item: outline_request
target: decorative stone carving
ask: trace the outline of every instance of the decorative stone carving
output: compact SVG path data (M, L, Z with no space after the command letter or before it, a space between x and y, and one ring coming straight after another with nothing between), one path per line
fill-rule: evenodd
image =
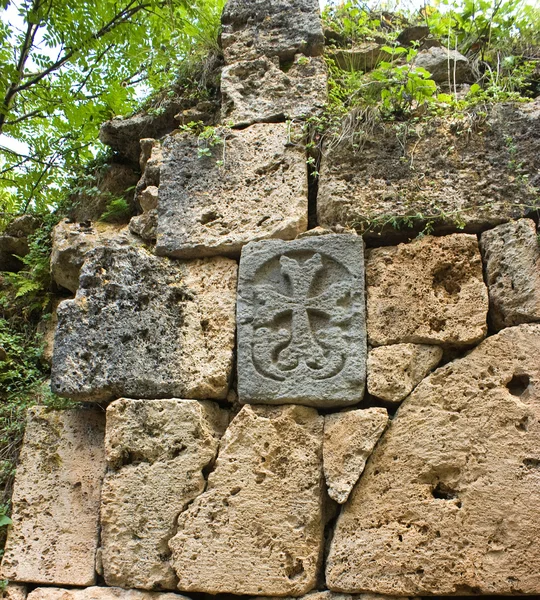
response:
M65 589L49 587L47 588L38 588L32 591L28 596L28 600L190 600L185 596L171 593L147 592L131 589L128 590L117 587L90 587L83 589Z
M291 242L271 241L253 243L243 248L240 266L238 297L238 393L241 402L271 404L293 403L324 407L356 404L362 399L364 391L366 353L364 291L363 242L358 236L330 234L318 237L305 238Z
M49 411L44 407L29 408L25 435L14 487L12 520L2 564L2 576L16 582L82 586L93 585L95 581L94 561L98 543L100 490L105 468L104 445L105 416L101 410L76 409L63 411Z

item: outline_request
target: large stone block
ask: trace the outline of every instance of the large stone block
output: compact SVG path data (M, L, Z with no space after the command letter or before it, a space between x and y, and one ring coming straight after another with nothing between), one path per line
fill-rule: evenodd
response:
M490 302L490 322L496 330L530 321L540 321L540 251L535 222L529 219L521 219L516 222L504 224L483 233L480 239L480 245L483 255Z
M437 118L402 129L400 124L374 124L371 128L364 124L360 142L355 136L342 136L339 140L327 138L320 172L317 207L319 224L326 227L351 226L371 239L404 238L423 230L428 222L440 233L465 232L476 233L515 218L523 217L540 207L540 99L532 103L496 105L488 109L487 117L474 112L464 118ZM355 127L349 120L345 125ZM361 148L352 146L361 142Z
M322 407L356 404L363 398L366 360L363 241L358 236L330 234L318 237L308 237L291 242L271 241L253 243L243 248L240 266L238 297L238 392L241 403L281 404L290 402Z
M255 123L298 119L317 113L327 101L327 72L324 60L320 57L308 57L297 55L292 65L285 70L280 69L279 60L262 57L249 61L242 61L226 67L222 70L221 89L223 99L221 116L224 123L231 123L238 126Z
M238 256L243 245L250 241L272 238L293 239L307 228L308 198L308 179L305 153L301 147L290 143L291 130L283 123L254 125L244 130L221 130L223 142L213 147L211 156L200 158L198 151L200 147L197 137L187 135L178 135L167 138L164 145L159 189L157 253L177 257L194 257L226 254Z
M105 581L109 585L153 590L164 589L176 589L176 577L168 559L169 555L168 541L175 533L177 516L204 490L206 484L203 472L215 459L220 438L228 423L228 413L220 409L214 402L172 399L162 400L141 400L119 399L107 408L106 453L109 469L103 485L101 517L102 561Z
M154 592L145 592L132 589L128 590L115 587L90 587L83 589L64 589L53 587L46 588L38 588L32 591L28 596L28 600L190 600L186 597L178 594Z
M63 302L58 309L58 325L55 341L51 381L53 390L60 395L78 400L97 401L120 397L145 398L183 397L199 399L224 398L227 394L233 359L237 265L231 259L217 258L182 262L156 257L144 250L130 247L115 249L100 247L90 253L81 272L80 286L75 299Z
M368 251L366 264L368 329L369 343L374 346L402 343L435 344L456 347L471 345L480 341L487 333L488 294L483 279L481 258L476 236L464 234L455 234L442 237L426 237L394 247L382 247Z
M314 409L299 406L263 407L245 406L234 419L223 437L214 471L209 476L207 489L178 518L178 533L169 544L173 553L172 562L179 578L179 590L211 593L258 594L277 596L303 594L315 587L323 549L323 530L322 447L323 419Z
M372 455L361 479L339 517L328 557L326 579L329 588L336 591L368 591L394 595L540 594L540 475L540 324L509 328L487 339L466 356L440 368L423 381L404 402Z
M25 435L13 492L13 524L10 529L2 565L3 577L16 582L82 586L93 585L95 581L95 556L98 543L100 490L105 469L104 442L105 417L102 411L82 409L50 411L43 407L29 408Z

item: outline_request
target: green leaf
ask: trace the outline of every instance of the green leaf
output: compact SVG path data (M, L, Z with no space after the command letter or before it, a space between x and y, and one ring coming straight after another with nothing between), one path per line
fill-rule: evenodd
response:
M12 524L12 519L5 515L1 515L3 516L0 516L0 527L10 525Z

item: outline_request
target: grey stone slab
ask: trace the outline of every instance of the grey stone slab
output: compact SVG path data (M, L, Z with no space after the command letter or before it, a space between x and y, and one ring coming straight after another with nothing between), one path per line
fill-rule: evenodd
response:
M270 241L252 243L244 247L241 255L238 297L238 392L240 402L270 404L295 403L318 407L352 405L362 400L365 386L366 347L363 240L358 236L330 234L315 238L304 238L290 242Z

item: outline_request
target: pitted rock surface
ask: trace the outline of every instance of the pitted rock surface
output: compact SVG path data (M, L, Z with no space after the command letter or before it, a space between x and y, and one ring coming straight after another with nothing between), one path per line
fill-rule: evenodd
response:
M371 591L384 594L450 595L467 593L500 595L540 593L540 555L537 544L540 534L540 325L536 324L508 328L484 341L466 356L440 368L423 381L404 402L372 455L361 479L339 517L328 557L326 579L329 588L336 591Z
M49 411L43 407L29 408L25 435L16 476L12 501L12 521L2 565L2 575L11 581L80 586L94 585L95 581L94 565L99 533L99 508L101 485L105 470L104 443L105 418L103 412L98 410L77 409L62 411Z
M483 233L480 239L480 245L485 263L485 269L490 301L490 322L496 330L527 322L540 321L540 250L535 223L530 219L522 219L515 222L504 224Z
M425 69L431 74L431 78L436 82L441 83L446 83L451 86L468 82L474 82L475 79L472 73L471 66L468 59L460 53L454 50L438 47L432 47L427 49L419 51L413 63L415 67L420 67Z
M304 594L315 587L323 549L323 524L322 453L323 419L315 409L299 406L264 407L246 405L234 419L222 439L215 470L209 476L207 489L178 517L178 533L169 544L172 551L172 563L179 578L178 589L210 593L257 594L276 596Z
M454 234L442 237L425 236L408 244L401 244L395 247L382 247L368 251L366 258L367 304L367 323L369 344L375 346L403 343L434 344L445 346L466 346L479 342L487 333L488 294L483 280L482 263L476 236L464 234Z
M203 470L215 460L220 438L228 423L228 413L220 409L214 402L172 399L162 400L143 400L119 399L107 408L106 457L110 469L103 484L101 517L102 535L102 560L105 580L108 585L152 590L161 589L176 589L176 576L166 557L169 555L168 542L175 532L177 516L206 488Z
M23 585L8 583L0 593L0 597L4 600L26 600L27 596L27 587Z
M244 247L241 255L238 295L238 389L240 403L269 404L295 403L321 407L350 405L360 402L364 394L366 353L364 291L363 242L359 236L330 234L317 237L307 237L291 242L273 241L255 242Z
M318 0L228 0L222 15L222 27L221 42L226 62L228 64L242 60L249 60L265 56L272 57L277 56L283 62L292 61L295 55L301 53L308 56L317 56L323 54L324 40Z
M85 401L100 401L117 397L150 398L184 397L198 399L224 398L227 394L233 359L237 265L231 259L217 258L183 262L155 257L143 249L98 247L89 254L81 273L80 286L75 299L62 302L58 309L58 325L55 342L51 380L52 389L59 395Z
M424 377L438 365L443 355L443 349L437 346L418 344L395 344L390 346L382 346L371 349L368 354L367 365L367 389L370 394L377 397L390 402L399 402L405 398Z
M272 238L293 239L307 228L308 196L308 179L305 154L300 147L290 143L291 129L284 123L254 125L244 130L222 130L223 143L212 147L212 156L201 159L198 153L201 144L195 136L179 135L167 138L163 150L164 157L160 177L158 219L157 254L178 257L193 257L215 255L239 255L243 245L250 241Z
M387 425L388 421L388 415L385 408L370 408L362 410L356 410L326 415L324 427L323 458L324 472L329 496L341 505L346 502L350 493L364 470L366 462Z
M223 122L238 126L256 123L298 119L318 113L327 102L327 70L324 60L320 57L307 57L298 54L286 72L281 69L277 58L262 57L249 61L241 61L225 67L222 72L221 89L223 98L221 118Z
M190 600L186 597L179 594L154 592L146 592L132 589L128 590L117 587L90 587L83 589L66 589L50 587L46 588L38 588L32 591L28 596L28 600Z

